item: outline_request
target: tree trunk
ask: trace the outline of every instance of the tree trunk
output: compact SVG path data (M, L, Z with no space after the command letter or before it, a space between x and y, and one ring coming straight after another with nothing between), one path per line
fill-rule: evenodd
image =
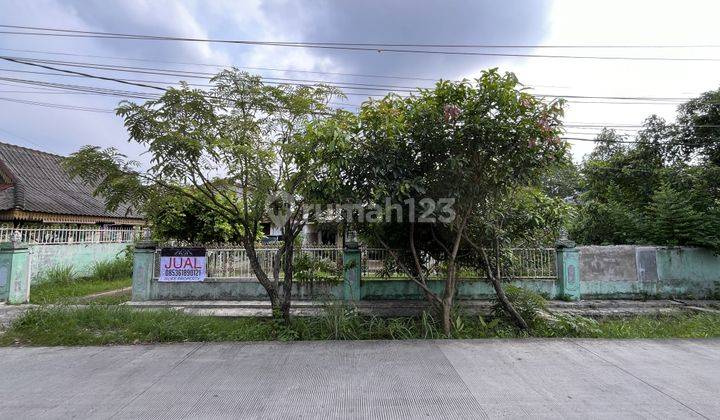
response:
M285 245L284 260L283 273L284 271L281 311L282 317L286 324L290 325L290 313L292 293L293 271L294 241L291 237Z
M445 334L449 336L452 331L452 327L451 314L456 287L456 266L454 258L451 258L448 262L448 269L442 301L442 312L443 330Z
M282 312L280 298L277 289L270 280L259 262L255 248L253 243L246 243L244 245L251 268L258 281L266 291L270 300L273 317L275 317Z
M468 241L483 257L486 275L490 281L503 308L511 317L517 326L523 330L528 330L529 328L527 323L521 315L514 307L505 294L500 281L500 276L495 276L494 274L485 250L468 240ZM496 257L496 264L497 272L500 273L499 248L496 239L495 243Z
M452 299L442 298L442 318L443 330L446 336L449 336L452 330L451 309L452 311Z
M529 326L522 316L514 307L505 294L499 279L493 275L489 275L490 279L493 286L500 302L503 308L511 317L517 326L523 330L528 330Z

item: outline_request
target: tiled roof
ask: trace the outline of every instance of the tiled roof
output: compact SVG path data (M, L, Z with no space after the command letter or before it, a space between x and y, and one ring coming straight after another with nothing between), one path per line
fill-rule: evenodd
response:
M139 216L127 213L127 207L121 208L113 212L107 211L102 198L93 196L93 188L86 185L77 179L71 179L64 170L61 164L64 157L23 147L0 142L0 170L8 176L12 185L3 184L0 188L0 210L18 209L30 212L38 212L73 215L111 217L124 218L138 218Z

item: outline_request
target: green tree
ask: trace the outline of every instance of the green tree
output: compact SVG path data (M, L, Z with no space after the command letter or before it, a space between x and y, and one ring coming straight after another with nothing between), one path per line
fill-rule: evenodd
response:
M141 211L145 205L165 211L175 203L186 209L189 202L206 212L213 230L221 223L231 229L227 237L245 247L252 271L268 294L274 314L289 320L295 242L306 220L301 211L306 195L318 190L333 161L325 158L332 155L333 143L320 142L317 136L308 135L307 129L313 122L330 117L329 100L340 94L336 89L324 86L265 85L260 78L233 69L221 72L211 80L213 88L208 92L183 86L178 89L170 89L158 99L139 104L123 101L116 112L123 118L131 140L146 147L151 159L150 168L142 169L115 151L86 146L66 160L69 172L97 186L97 194L103 196L111 207L122 202L134 203ZM265 272L258 259L255 243L261 232L261 224L271 216L281 229L283 241L274 257L272 274ZM205 219L197 229L207 228ZM166 197L158 201L158 194Z
M487 247L512 242L510 230L488 230L484 220L492 219L508 203L507 199L517 188L533 183L548 166L565 158L566 145L559 140L562 102L546 104L525 92L514 75L491 69L475 80L458 82L441 81L432 89L421 90L419 94L404 98L393 95L363 104L355 124L347 124L354 136L354 160L359 164L347 168L346 175L355 202L376 208L387 203L404 206L405 214L413 212L418 218L400 223L381 214L375 223L361 223L356 227L389 250L408 249L407 256L396 255L402 266L441 314L445 332L451 329L451 313L457 289L459 271L467 253L484 262L483 267L505 307L513 316L519 326L528 327L504 295L497 272L492 266L493 256L486 253ZM426 286L434 261L441 261L445 269L444 291L439 296Z
M713 216L710 212L704 214L695 210L692 204L692 196L674 189L668 183L664 183L655 193L648 205L646 218L647 236L653 244L674 246L683 245L699 245L714 248L718 248L718 235L717 230L713 230Z
M688 245L718 248L715 232L720 231L720 222L717 216L720 197L720 170L718 158L719 131L718 102L720 91L711 91L679 107L677 123L669 124L657 116L650 116L635 137L621 136L610 130L604 130L597 138L598 144L582 165L579 204L571 230L572 238L581 243L608 244L625 244Z

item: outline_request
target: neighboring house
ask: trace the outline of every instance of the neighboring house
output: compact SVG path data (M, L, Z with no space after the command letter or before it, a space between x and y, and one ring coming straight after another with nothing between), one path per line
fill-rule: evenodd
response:
M71 179L62 167L62 156L0 142L0 223L11 224L15 227L60 224L133 226L144 225L144 220L139 216L129 212L127 208L121 208L112 212L106 210L103 200L93 195L93 189L76 179Z

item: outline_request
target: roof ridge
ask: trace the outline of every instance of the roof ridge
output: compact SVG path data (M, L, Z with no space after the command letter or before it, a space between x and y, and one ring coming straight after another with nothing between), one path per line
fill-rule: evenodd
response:
M34 152L61 158L65 159L68 156L65 156L45 151L31 148L1 141L0 140L0 145L4 145L26 150L33 152Z

